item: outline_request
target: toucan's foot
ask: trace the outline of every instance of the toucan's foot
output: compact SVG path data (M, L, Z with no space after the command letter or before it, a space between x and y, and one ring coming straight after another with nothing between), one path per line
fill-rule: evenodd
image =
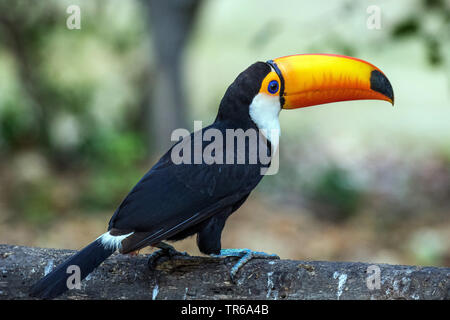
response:
M189 255L185 252L180 252L178 251L172 246L163 242L162 242L155 246L156 247L160 248L161 249L155 252L150 255L147 262L148 266L150 269L154 269L158 264L160 259L164 257L164 260L169 260L174 257L177 256L187 256Z
M265 259L280 259L279 255L273 254L269 254L262 252L253 251L249 249L222 249L219 255L211 255L211 256L220 258L233 257L240 257L239 261L231 268L230 273L231 280L234 282L237 273L243 266L245 264L249 261L254 258Z

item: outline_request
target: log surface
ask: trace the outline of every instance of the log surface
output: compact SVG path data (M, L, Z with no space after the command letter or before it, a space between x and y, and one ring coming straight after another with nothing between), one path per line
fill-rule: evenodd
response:
M178 256L166 261L162 259L156 268L151 271L147 266L147 256L126 256L115 253L81 283L81 289L73 289L60 296L59 299L279 299L450 299L450 268L410 266L351 262L332 262L252 259L237 274L235 282L230 281L229 271L238 258L231 257L222 259L208 257ZM29 288L43 276L44 272L52 269L76 252L72 250L48 249L8 245L0 245L0 299L30 299L28 295ZM380 288L373 288L373 272L370 266L380 267Z

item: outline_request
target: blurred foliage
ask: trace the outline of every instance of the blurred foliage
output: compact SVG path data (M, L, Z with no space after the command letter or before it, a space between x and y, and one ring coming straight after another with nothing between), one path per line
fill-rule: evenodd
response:
M445 61L449 64L449 57L444 54L443 44L450 41L450 6L448 1L444 0L421 0L420 5L414 7L414 10L397 22L393 27L391 31L391 36L395 39L402 39L408 37L415 37L420 39L426 49L428 61L433 66L442 65Z
M318 215L319 218L322 217L335 221L342 221L348 219L357 212L363 196L363 192L355 184L352 179L350 172L336 166L333 166L322 171L319 177L315 179L313 185L306 188L305 192L309 193L313 207L314 212Z
M28 1L0 1L0 72L2 76L0 82L0 155L4 162L15 155L35 154L51 170L32 183L22 183L16 177L7 193L14 211L34 222L46 222L63 208L56 205L58 201L53 194L62 174L78 170L84 181L71 181L80 188L71 204L75 207L94 209L110 209L128 191L142 173L138 168L149 153L145 145L146 139L142 116L147 94L142 80L148 78L150 57L147 47L145 19L134 21L140 14L139 2L109 5L99 1L83 5L83 17L95 15L96 19L82 19L82 30L68 30L65 24L67 3L60 1L43 1L34 3L31 11ZM40 167L31 161L26 166ZM110 24L112 17L118 23Z
M419 39L426 52L427 62L433 66L441 66L450 63L448 54L446 50L445 45L450 42L450 2L447 0L412 0L399 17L391 22L385 27L390 30L383 35L383 41L390 40L399 41L411 38ZM360 44L339 29L335 31L332 30L317 38L321 41L317 43L312 41L310 45L310 52L320 52L323 47L329 48L334 51L344 55L355 56L358 54L358 45ZM356 13L363 7L367 7L368 3L364 1L350 1L345 2L340 10L330 17L331 21L341 21L347 19ZM386 19L383 10L386 10L386 6L382 3L378 4L374 3L370 5L379 5L381 8L381 14L382 20ZM262 35L258 35L257 39L263 39ZM378 48L376 43L373 43L374 49ZM330 20L326 21L330 25ZM277 24L273 24L278 28Z
M135 165L146 156L145 146L141 138L135 133L126 133L104 132L98 134L95 139L88 141L84 153L89 167L93 169L91 177L81 195L82 208L111 208L111 204L112 200L120 199L139 179L142 175L142 170Z
M52 200L51 189L52 191L52 181L41 180L33 184L20 185L20 192L15 192L11 200L13 205L17 210L18 213L22 213L24 217L33 223L39 223L44 224L50 222L53 217L54 210L56 209Z

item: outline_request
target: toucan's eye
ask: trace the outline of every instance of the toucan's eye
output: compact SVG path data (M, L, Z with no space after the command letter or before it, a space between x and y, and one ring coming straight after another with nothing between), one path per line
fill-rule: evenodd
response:
M270 81L270 82L268 86L268 91L272 94L276 94L274 93L278 92L279 86L278 81L274 80Z

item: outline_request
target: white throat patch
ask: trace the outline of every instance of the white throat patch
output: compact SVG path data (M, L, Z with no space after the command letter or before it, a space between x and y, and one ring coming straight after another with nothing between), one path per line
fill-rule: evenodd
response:
M258 93L254 98L249 108L249 113L251 118L258 128L269 141L276 146L278 143L278 138L280 134L279 114L281 110L280 99L278 95L274 96L269 95L264 93ZM272 141L275 136L277 141Z

